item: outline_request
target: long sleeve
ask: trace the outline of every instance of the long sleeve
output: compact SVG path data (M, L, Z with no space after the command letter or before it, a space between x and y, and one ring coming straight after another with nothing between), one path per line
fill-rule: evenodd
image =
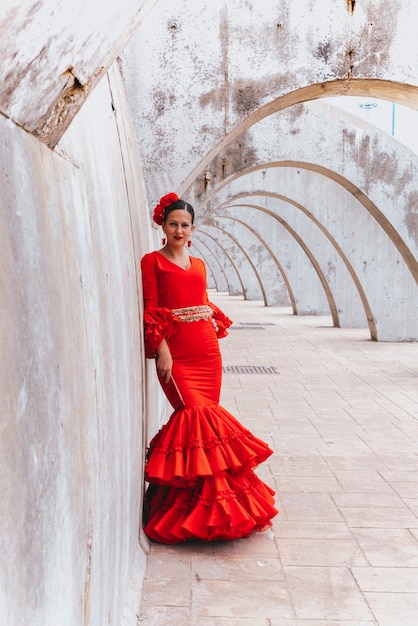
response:
M144 326L145 352L146 358L154 358L157 349L163 339L168 337L173 333L175 321L172 312L169 308L159 306L158 278L156 268L155 257L151 254L146 254L141 261L142 276L144 303Z

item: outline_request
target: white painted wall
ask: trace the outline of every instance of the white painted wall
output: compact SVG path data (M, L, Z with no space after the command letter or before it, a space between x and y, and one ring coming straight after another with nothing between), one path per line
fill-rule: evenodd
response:
M100 83L54 152L4 118L0 119L2 139L0 186L2 199L1 224L1 398L0 551L2 555L0 621L3 625L63 626L79 624L119 624L126 605L127 616L133 600L126 597L131 576L140 581L145 569L145 554L138 541L141 514L144 436L144 367L140 313L138 260L150 243L148 215L144 203L144 188L117 67Z

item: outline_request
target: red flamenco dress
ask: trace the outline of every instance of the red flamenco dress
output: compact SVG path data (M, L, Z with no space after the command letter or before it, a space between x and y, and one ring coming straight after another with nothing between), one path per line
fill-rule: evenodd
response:
M163 338L167 340L173 359L172 378L168 384L161 384L174 410L169 420L152 439L147 456L145 478L149 484L144 501L144 530L148 537L160 543L173 544L193 539L207 541L236 539L271 527L271 520L278 512L274 505L274 491L259 479L252 470L273 453L267 444L256 437L219 404L222 368L218 339L227 335L226 329L233 323L208 298L206 288L206 271L204 263L198 258L192 256L190 269L186 270L173 263L158 252L153 252L144 256L141 262L145 308L144 313L146 356L152 359Z

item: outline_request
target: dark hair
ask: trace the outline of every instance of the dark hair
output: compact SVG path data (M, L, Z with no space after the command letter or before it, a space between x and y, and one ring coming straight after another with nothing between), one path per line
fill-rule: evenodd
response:
M191 216L192 225L194 222L194 210L191 204L181 199L179 199L172 203L164 209L163 222L164 224L167 220L169 213L175 210L187 210Z

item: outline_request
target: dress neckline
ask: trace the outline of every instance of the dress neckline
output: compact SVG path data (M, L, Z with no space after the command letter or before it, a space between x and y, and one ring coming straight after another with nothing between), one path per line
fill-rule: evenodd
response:
M164 258L167 262L176 267L186 272L190 271L190 270L192 266L192 258L193 257L189 256L190 266L187 268L184 267L175 263L169 259L159 251L155 251L160 257Z

